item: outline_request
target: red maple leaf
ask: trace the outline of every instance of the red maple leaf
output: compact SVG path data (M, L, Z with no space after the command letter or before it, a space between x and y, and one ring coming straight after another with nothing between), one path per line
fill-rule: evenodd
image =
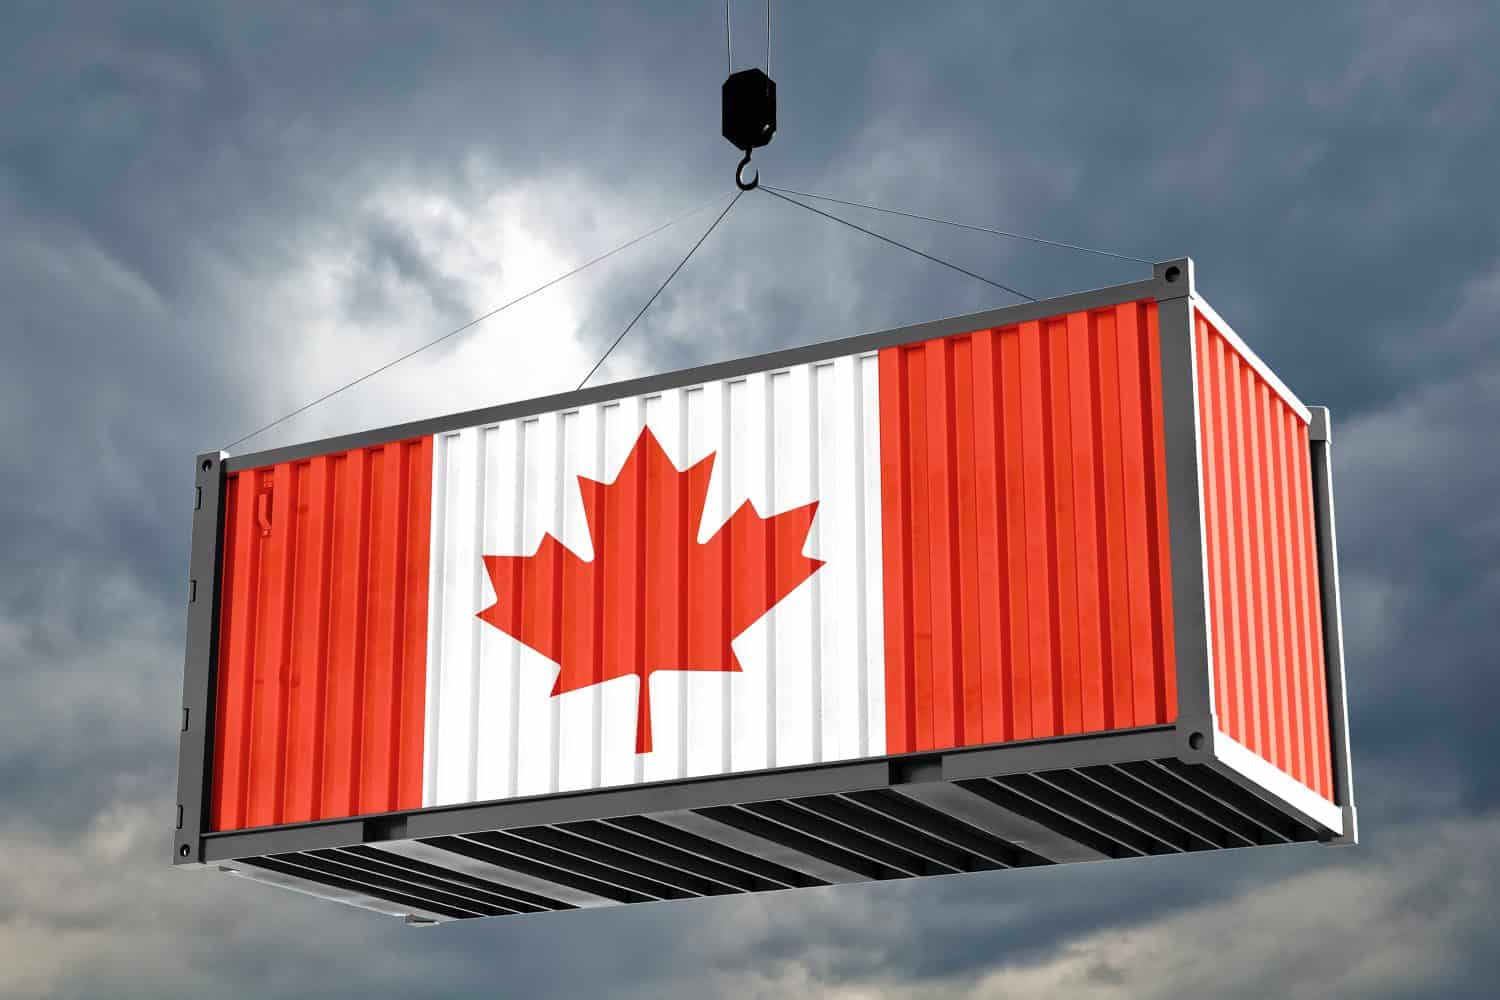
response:
M762 519L747 499L707 542L697 543L714 458L712 454L685 470L676 469L648 427L642 431L615 480L607 484L579 475L578 480L594 550L593 561L583 560L548 533L531 556L482 556L494 589L495 602L477 616L561 666L551 694L555 696L628 674L639 676L636 752L651 752L649 675L656 670L741 671L730 642L823 565L823 561L801 555L818 502Z

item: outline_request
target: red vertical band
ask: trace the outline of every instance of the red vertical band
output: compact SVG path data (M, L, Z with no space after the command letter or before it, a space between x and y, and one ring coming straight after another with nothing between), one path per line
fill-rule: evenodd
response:
M223 830L421 807L432 449L428 437L231 473L227 476L218 683L211 826Z
M1157 724L1176 715L1169 579L1158 344L1154 303L1131 304L882 350L879 365L888 751L894 753Z

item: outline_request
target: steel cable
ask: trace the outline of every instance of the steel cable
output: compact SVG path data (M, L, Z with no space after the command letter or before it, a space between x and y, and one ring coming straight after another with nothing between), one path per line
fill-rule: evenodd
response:
M924 215L789 189L782 189L763 184L763 188L774 193L798 196L947 226L981 232L1003 237L1062 248L1150 265L1156 262L1130 255L986 227L937 218Z
M410 351L353 380L342 385L237 439L220 450L226 451L271 429L361 383L444 341L449 339L571 277L635 245L696 214L713 203L716 198L704 202L696 207L566 272Z
M666 288L734 206L744 192L738 190L733 198L698 240L610 345L576 387L580 391Z
M768 77L771 75L771 43L772 21L772 12L771 8L772 0L767 0L766 9L766 59L765 72Z
M729 0L725 0L726 69L728 74L733 74L730 4ZM767 0L766 15L766 45L765 74L770 77L771 69L771 41L772 19L771 0Z
M1033 297L1018 290L884 235L790 197L771 187L762 185L760 189L775 197L897 247L1031 302L1038 301Z

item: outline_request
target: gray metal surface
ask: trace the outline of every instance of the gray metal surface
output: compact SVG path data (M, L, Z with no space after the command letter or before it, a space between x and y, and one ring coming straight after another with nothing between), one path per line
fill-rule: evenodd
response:
M1038 856L1051 863L1064 863L1105 859L1108 855L1096 848L1058 832L1043 823L996 804L988 798L954 782L928 782L903 787L896 792Z
M452 918L425 909L420 901L409 897L401 901L374 896L362 891L324 882L316 882L279 870L252 864L225 866L219 870L237 877L343 904L414 922L413 917L435 921L446 921Z
M1311 407L1313 418L1310 429L1314 516L1318 558L1319 578L1332 749L1332 765L1335 800L1343 812L1344 832L1334 843L1349 845L1358 843L1358 829L1352 777L1337 546L1337 537L1332 485L1331 430L1329 412L1326 407Z
M1226 792L1226 797L1243 805L1245 810L1261 808L1270 808L1285 816L1296 827L1303 827L1324 831L1320 838L1323 842L1333 843L1337 835L1328 830L1316 817L1217 758L1212 758L1200 764L1203 768L1217 774L1231 791Z
M957 781L968 778L1027 773L1061 767L1071 767L1083 764L1110 764L1172 755L1176 750L1175 726L1164 725L1083 735L1019 741L986 747L975 747L925 755L938 763L924 780ZM923 775L915 774L909 781L923 780Z
M1212 679L1206 603L1206 543L1203 531L1203 499L1197 430L1199 426L1193 309L1194 269L1191 259L1156 264L1156 274L1164 282L1167 271L1175 268L1179 276L1157 297L1168 515L1179 727L1183 736L1177 752L1182 759L1201 763L1212 759L1214 731Z
M208 829L208 783L211 778L215 657L220 578L220 542L222 535L222 484L224 480L224 452L209 452L196 457L194 466L193 519L189 568L183 696L180 719L178 785L173 846L173 864L195 866L203 863L201 834Z
M1247 792L1211 767L1181 762L1174 756L1088 763L1090 740L1055 741L1055 767L949 781L934 777L887 786L739 801L735 804L651 810L651 789L630 789L632 801L647 811L619 816L600 811L593 819L538 823L335 848L290 847L277 853L238 859L224 866L329 898L425 920L445 920L767 891L790 888L1316 841L1328 833ZM943 772L939 767L908 772L930 776ZM1142 733L1173 739L1163 728ZM1118 744L1145 750L1140 739Z
M1172 726L1162 726L1011 744L855 760L844 763L812 765L544 795L264 828L205 833L203 853L206 862L221 862L253 856L349 846L380 841L467 835L477 831L553 825L611 817L730 807L748 802L846 794L928 781L1011 775L1171 755L1174 746Z

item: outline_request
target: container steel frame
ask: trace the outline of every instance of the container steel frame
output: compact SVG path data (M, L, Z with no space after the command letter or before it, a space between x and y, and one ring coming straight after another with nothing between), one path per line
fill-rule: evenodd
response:
M676 898L618 886L677 883L744 890L1169 851L1175 846L1155 826L1180 830L1185 850L1313 840L1331 844L1355 843L1358 837L1350 766L1328 415L1326 408L1305 408L1195 293L1193 264L1187 257L1158 263L1147 280L245 455L208 452L196 457L184 688L173 864L188 868L214 867L425 921L572 906L566 899L518 890L497 896L496 884L457 871L435 876L433 865L388 852L381 845L419 852L420 838L448 838L475 856L474 837L507 837L502 831L529 830L528 865L554 871L541 859L564 837L572 849L560 852L586 868L628 855L646 872L620 876L602 902L640 901L637 898ZM217 833L209 829L217 636L226 473L1137 300L1155 300L1159 330L1179 715L1170 725L598 789ZM1206 313L1275 390L1308 419L1335 801L1334 807L1220 733L1214 716L1193 311ZM871 849L857 817L885 816L901 827ZM693 834L692 816L720 815L713 839ZM1126 784L1148 808L1121 805L1113 782ZM800 874L802 883L749 870L759 865ZM759 859L769 851L797 856L785 869ZM898 858L931 857L934 870L916 871ZM949 831L938 850L922 819ZM1098 802L1067 788L1084 782ZM1159 849L1133 847L1138 832ZM990 839L980 844L970 835L985 828ZM733 869L750 888L721 873ZM743 852L723 841L745 840Z

